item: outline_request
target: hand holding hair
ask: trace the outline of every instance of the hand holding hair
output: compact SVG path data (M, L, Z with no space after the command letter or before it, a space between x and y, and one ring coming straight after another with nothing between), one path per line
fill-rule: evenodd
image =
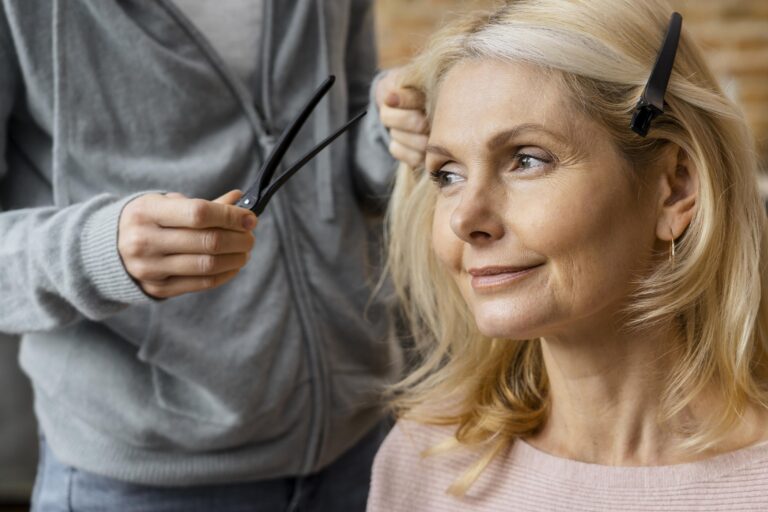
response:
M376 87L376 100L383 125L389 129L391 139L389 150L394 157L413 168L417 168L423 165L428 136L428 124L424 110L425 104L423 94L415 89L400 86L403 80L403 68L395 68L390 70L381 78Z

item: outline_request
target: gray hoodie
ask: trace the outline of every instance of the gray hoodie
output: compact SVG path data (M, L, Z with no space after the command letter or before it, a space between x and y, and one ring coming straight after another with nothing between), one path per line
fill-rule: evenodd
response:
M394 165L368 91L376 66L370 1L362 0L266 0L256 84L244 84L233 75L207 42L169 0L3 0L0 15L0 257L0 332L23 334L21 364L34 383L37 415L50 447L66 463L115 478L162 486L260 479L310 473L324 467L350 447L382 417L376 394L400 372L400 352L391 339L387 299L371 291L379 276L380 207L389 190ZM249 185L278 133L320 82L332 73L338 79L284 159L288 165L354 113L368 107L369 114L356 130L324 151L275 195L260 220L251 259L235 280L218 289L156 302L147 297L126 273L116 248L118 216L129 199L155 189L208 198Z

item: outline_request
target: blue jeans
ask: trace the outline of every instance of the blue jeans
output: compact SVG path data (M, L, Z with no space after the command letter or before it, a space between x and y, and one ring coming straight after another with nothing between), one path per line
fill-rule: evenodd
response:
M31 512L235 512L352 512L365 510L373 458L392 422L386 421L380 424L330 466L315 474L304 477L293 477L246 483L197 486L179 488L157 487L129 483L101 476L74 468L59 462L42 438L40 455Z

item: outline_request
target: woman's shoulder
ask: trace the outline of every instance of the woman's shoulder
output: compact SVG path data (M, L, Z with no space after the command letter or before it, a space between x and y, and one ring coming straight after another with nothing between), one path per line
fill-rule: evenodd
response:
M430 466L430 457L426 457L426 451L446 441L454 438L455 427L449 427L430 425L410 420L401 420L397 422L389 433L378 452L374 464L374 470L384 471L386 475L391 475L390 470L403 470L396 473L401 477L405 476L405 471L414 471L419 467L425 468Z
M399 419L390 432L391 443L404 443L413 446L421 446L432 447L434 442L443 442L454 437L456 429L456 425L444 426L424 423L409 419Z
M433 508L445 495L448 488L467 466L469 460L467 450L450 450L449 452L429 455L426 452L454 438L455 427L429 425L409 420L399 420L390 432L376 455L373 468L371 488L368 506L369 512L388 511L441 510Z

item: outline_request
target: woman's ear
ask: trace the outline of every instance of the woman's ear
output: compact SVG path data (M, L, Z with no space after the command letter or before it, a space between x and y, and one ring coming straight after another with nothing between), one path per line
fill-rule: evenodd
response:
M669 152L662 160L662 167L660 177L659 213L656 229L656 235L659 239L670 242L682 235L691 222L697 206L699 190L699 175L698 170L685 151L678 146L672 144Z

